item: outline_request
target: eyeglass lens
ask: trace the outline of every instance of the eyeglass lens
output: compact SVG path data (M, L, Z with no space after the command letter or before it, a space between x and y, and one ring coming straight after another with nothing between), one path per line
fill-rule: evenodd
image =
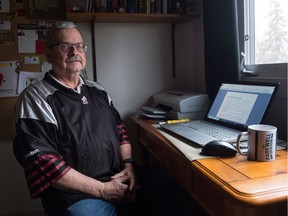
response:
M64 52L68 52L73 48L74 48L78 51L81 52L85 52L87 51L87 47L89 47L85 44L81 43L71 44L73 43L57 43L59 44L55 44L55 45L51 47L57 46Z

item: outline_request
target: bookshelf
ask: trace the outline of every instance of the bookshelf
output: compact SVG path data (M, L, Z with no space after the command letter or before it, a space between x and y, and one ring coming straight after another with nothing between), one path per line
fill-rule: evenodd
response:
M93 13L87 12L69 12L67 13L66 14L66 19L71 21L80 22L86 22L119 23L172 23L184 23L189 22L199 17L199 15L172 14L163 14L134 13L111 13L97 12Z

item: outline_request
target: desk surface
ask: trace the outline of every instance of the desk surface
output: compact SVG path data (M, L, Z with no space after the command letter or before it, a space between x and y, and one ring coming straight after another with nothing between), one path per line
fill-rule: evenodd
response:
M248 161L246 156L239 156L228 158L211 158L201 159L190 162L184 155L153 127L151 121L132 117L137 124L138 132L138 143L140 143L162 163L188 192L212 215L252 215L260 213L263 215L286 215L288 186L287 182L288 178L287 169L287 151L283 150L277 151L277 160L270 162L266 162ZM217 207L213 202L224 207ZM276 209L281 209L275 214Z

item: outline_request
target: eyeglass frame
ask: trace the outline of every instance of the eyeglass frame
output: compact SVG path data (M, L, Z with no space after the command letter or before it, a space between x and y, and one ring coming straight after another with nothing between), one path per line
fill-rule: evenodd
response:
M65 52L69 52L73 46L73 49L75 46L75 49L79 52L86 52L88 48L88 44L86 43L81 43L83 42L78 43L74 43L62 42L58 42L60 43L56 43L48 47L49 48L51 49L55 47L56 46L62 45L66 45L67 47L67 50L65 50L66 48L63 48L63 46L60 47L61 51ZM81 49L83 50L79 50L79 48Z

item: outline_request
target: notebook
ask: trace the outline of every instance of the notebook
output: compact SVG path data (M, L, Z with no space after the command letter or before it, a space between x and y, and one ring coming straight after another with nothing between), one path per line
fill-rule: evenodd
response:
M264 116L271 101L280 83L263 83L241 82L239 83L222 83L206 117L202 120L194 120L184 123L162 124L159 126L162 128L202 146L213 140L223 140L231 143L236 142L237 137L240 132L246 131L248 126L254 124L259 124Z

